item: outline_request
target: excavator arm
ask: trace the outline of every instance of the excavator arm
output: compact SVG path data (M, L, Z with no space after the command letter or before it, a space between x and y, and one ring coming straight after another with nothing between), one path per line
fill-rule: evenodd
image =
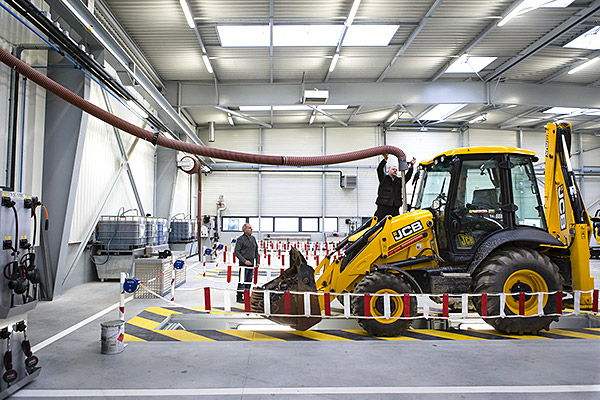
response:
M571 124L566 122L548 123L546 129L545 172L545 201L544 206L549 232L564 244L568 248L571 265L571 276L573 288L577 290L588 291L594 289L594 278L590 275L589 260L590 256L589 245L593 230L591 221L575 178L570 159ZM591 306L592 300L590 293L583 293L581 299L581 306Z

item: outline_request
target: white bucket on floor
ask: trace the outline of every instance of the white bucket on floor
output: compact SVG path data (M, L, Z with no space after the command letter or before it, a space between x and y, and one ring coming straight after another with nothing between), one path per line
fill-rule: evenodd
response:
M124 321L120 320L114 320L101 323L101 350L102 354L116 354L122 352L124 348Z

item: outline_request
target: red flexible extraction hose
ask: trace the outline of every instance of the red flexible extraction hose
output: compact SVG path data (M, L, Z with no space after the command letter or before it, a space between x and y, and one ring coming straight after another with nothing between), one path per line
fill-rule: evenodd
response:
M406 161L406 156L402 150L394 146L379 146L352 152L322 156L299 156L295 157L252 154L207 147L168 138L159 134L154 143L154 133L136 126L106 111L87 101L51 79L34 69L5 50L0 49L0 61L16 71L69 103L117 128L146 141L168 148L196 155L247 163L273 165L304 166L313 166L335 164L353 161L383 154L393 154L401 161Z

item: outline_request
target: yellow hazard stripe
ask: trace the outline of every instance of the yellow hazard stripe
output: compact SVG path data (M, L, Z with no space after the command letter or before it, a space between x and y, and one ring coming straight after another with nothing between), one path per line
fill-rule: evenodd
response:
M376 337L374 338L381 339L391 341L418 341L419 339L412 338L403 336L399 336L397 337ZM344 329L343 331L351 333L358 334L363 336L372 337L371 335L367 334L364 330L358 329Z
M414 332L426 335L431 336L448 339L457 340L486 340L486 339L470 336L452 332L436 330L428 329L413 329Z
M550 329L549 333L570 337L576 338L589 339L600 339L600 336L596 335L579 332L572 331L559 329Z
M146 340L133 336L129 334L125 333L124 337L124 341L131 342L137 341L138 342L145 342Z
M586 328L584 329L596 331L600 332L600 328Z
M289 333L311 339L321 341L353 341L350 339L344 338L328 334L323 333L316 331L290 331Z
M236 337L244 339L251 341L284 341L281 339L277 338L260 333L252 331L236 330L216 330L219 332Z
M525 334L522 335L506 334L491 330L486 330L485 333L488 334L495 335L497 336L510 338L523 340L540 339L552 340L552 338L533 335Z
M136 316L126 322L135 326L150 330L153 330L161 323L150 320L142 318L138 316Z
M156 332L180 341L191 342L214 342L215 340L196 334L183 330L156 330Z
M181 312L175 311L168 308L160 307L149 307L144 310L151 313L167 317L168 316L175 314L181 314Z

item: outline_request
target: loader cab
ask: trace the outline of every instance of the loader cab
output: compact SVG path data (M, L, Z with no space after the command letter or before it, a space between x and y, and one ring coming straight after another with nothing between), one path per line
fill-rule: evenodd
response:
M435 232L440 255L450 263L465 263L470 261L481 243L487 238L501 230L513 229L518 226L532 226L547 230L537 183L533 167L534 153L530 151L502 146L503 147L477 147L452 150L429 161L421 163L419 167L419 179L415 185L412 208L430 209L435 216Z

